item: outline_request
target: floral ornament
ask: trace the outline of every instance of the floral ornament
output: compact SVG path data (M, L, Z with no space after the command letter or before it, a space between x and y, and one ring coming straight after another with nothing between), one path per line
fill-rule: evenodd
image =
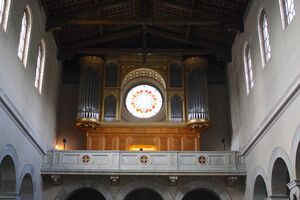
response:
M160 93L157 89L152 86L148 85L138 85L130 90L127 95L126 98L126 106L129 112L136 117L141 118L149 118L157 114L160 110L162 106L162 97Z

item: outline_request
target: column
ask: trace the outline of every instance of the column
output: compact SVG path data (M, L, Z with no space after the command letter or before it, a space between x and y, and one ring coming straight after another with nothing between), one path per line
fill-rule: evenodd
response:
M287 185L290 191L290 199L295 200L300 200L300 180L294 180L289 183Z
M207 83L207 77L206 70L208 63L207 59L200 57L190 57L185 60L184 63L186 69L187 75L186 87L187 107L187 125L193 128L198 128L201 130L207 130L210 126L210 122L208 102Z
M103 64L104 62L102 58L95 56L85 56L81 57L79 61L81 70L80 75L80 82L79 97L78 108L77 121L76 126L80 128L87 128L91 127L93 128L98 127L100 123L99 118L100 120L100 97L102 86L101 76L101 72L103 68Z

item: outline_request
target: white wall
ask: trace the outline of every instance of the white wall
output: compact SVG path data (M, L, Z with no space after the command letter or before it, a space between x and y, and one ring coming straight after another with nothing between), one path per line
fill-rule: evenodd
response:
M46 19L40 4L38 0L23 1L17 0L12 0L8 22L7 30L5 33L1 27L0 30L0 67L1 71L0 76L0 87L13 103L17 109L26 120L26 121L32 128L32 135L42 147L45 150L53 148L53 143L55 134L56 112L57 93L59 80L59 64L56 58L56 53L57 49L51 33L45 31L45 23ZM32 11L32 27L27 64L25 68L17 55L18 44L19 40L22 18L25 6L28 1ZM41 95L34 86L35 75L38 47L42 38L45 40L46 46L46 55L43 88Z
M32 177L34 188L34 199L42 199L42 180L40 175L40 171L44 153L48 150L54 147L56 127L56 117L57 95L60 79L60 65L56 58L57 48L51 33L45 31L45 27L46 17L38 0L11 0L10 13L8 19L8 24L6 32L0 27L0 161L8 153L7 148L11 149L15 152L12 156L15 162L17 179L17 187L15 195L18 195L23 175L27 173ZM26 3L29 3L32 11L32 25L27 64L25 68L18 56L17 52L23 14ZM38 48L42 37L45 41L46 45L46 55L43 87L41 95L34 85Z
M241 151L245 156L248 173L246 199L251 199L252 186L258 171L263 171L266 175L267 189L271 192L271 184L272 158L282 156L276 149L281 149L286 155L286 162L290 167L290 177L295 180L295 159L293 155L293 139L297 133L296 129L300 123L299 113L300 107L299 87L300 83L300 69L299 65L300 57L300 42L299 38L300 30L300 1L294 0L295 5L296 15L289 26L284 31L283 29L279 4L279 0L252 0L249 4L247 11L244 18L245 32L237 35L232 48L233 60L228 65L229 92L231 109L233 134L232 135L232 149ZM270 38L272 53L271 59L263 67L258 33L258 16L262 8L264 8L268 19ZM251 50L254 73L254 87L248 95L246 89L243 54L245 42L249 42Z

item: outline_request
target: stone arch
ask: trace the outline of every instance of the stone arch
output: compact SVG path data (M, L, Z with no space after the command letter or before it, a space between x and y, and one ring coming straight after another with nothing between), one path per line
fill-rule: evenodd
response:
M131 182L130 183L124 186L118 191L116 195L115 200L124 200L127 195L133 191L141 188L153 190L161 196L163 200L173 200L173 199L168 190L168 188L156 182L149 180L139 180Z
M267 196L268 198L268 194L265 180L263 177L264 176L259 175L257 176L256 176L254 184L253 195L253 200L264 200Z
M287 195L289 194L288 190L287 185L290 181L290 177L288 169L286 164L282 158L277 158L273 166L272 174L271 179L272 195Z
M0 154L0 193L5 193L3 194L10 193L15 193L16 191L17 177L17 154L15 150L12 145L6 145L1 149Z
M257 178L258 177L260 176L262 179L265 185L266 189L267 197L270 193L271 195L271 185L267 175L264 169L260 166L256 166L247 176L248 182L246 183L249 187L246 188L246 199L256 199L253 197L255 197L254 193L256 192L255 190Z
M81 188L72 192L67 198L67 200L80 200L84 199L93 200L106 200L103 194L98 191L98 190L91 188Z
M26 165L25 165L21 173L18 184L17 185L17 190L20 192L18 192L22 200L34 200L36 195L36 182L34 170L32 166L28 164Z
M290 182L291 172L291 163L290 159L288 155L284 149L280 147L276 147L273 151L269 162L268 177L270 177L271 187L271 191L272 195L288 195L286 184Z
M112 198L111 191L105 186L99 182L95 180L88 179L84 179L82 180L77 180L69 183L65 186L62 189L58 194L55 199L56 200L66 200L72 192L84 188L88 188L93 189L97 191L103 195L106 200L112 200Z
M297 126L299 127L297 127L293 137L291 149L291 157L293 165L292 164L291 177L292 180L296 179L300 179L300 125Z
M180 188L179 189L174 199L177 200L181 200L183 199L185 195L192 191L197 190L204 190L212 193L216 196L221 200L231 200L231 198L224 188L219 185L218 184L211 181L205 180L198 180L196 181L188 182Z
M163 200L163 199L160 194L159 194L155 191L151 189L145 188L141 188L134 190L129 193L124 199L125 200L139 199L146 200Z

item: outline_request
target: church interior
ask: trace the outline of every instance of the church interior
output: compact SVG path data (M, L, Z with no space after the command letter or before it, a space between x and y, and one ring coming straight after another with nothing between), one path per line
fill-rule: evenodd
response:
M298 37L300 33L300 2L295 0L88 0L0 0L0 200L187 200L300 200L300 66L300 41Z

